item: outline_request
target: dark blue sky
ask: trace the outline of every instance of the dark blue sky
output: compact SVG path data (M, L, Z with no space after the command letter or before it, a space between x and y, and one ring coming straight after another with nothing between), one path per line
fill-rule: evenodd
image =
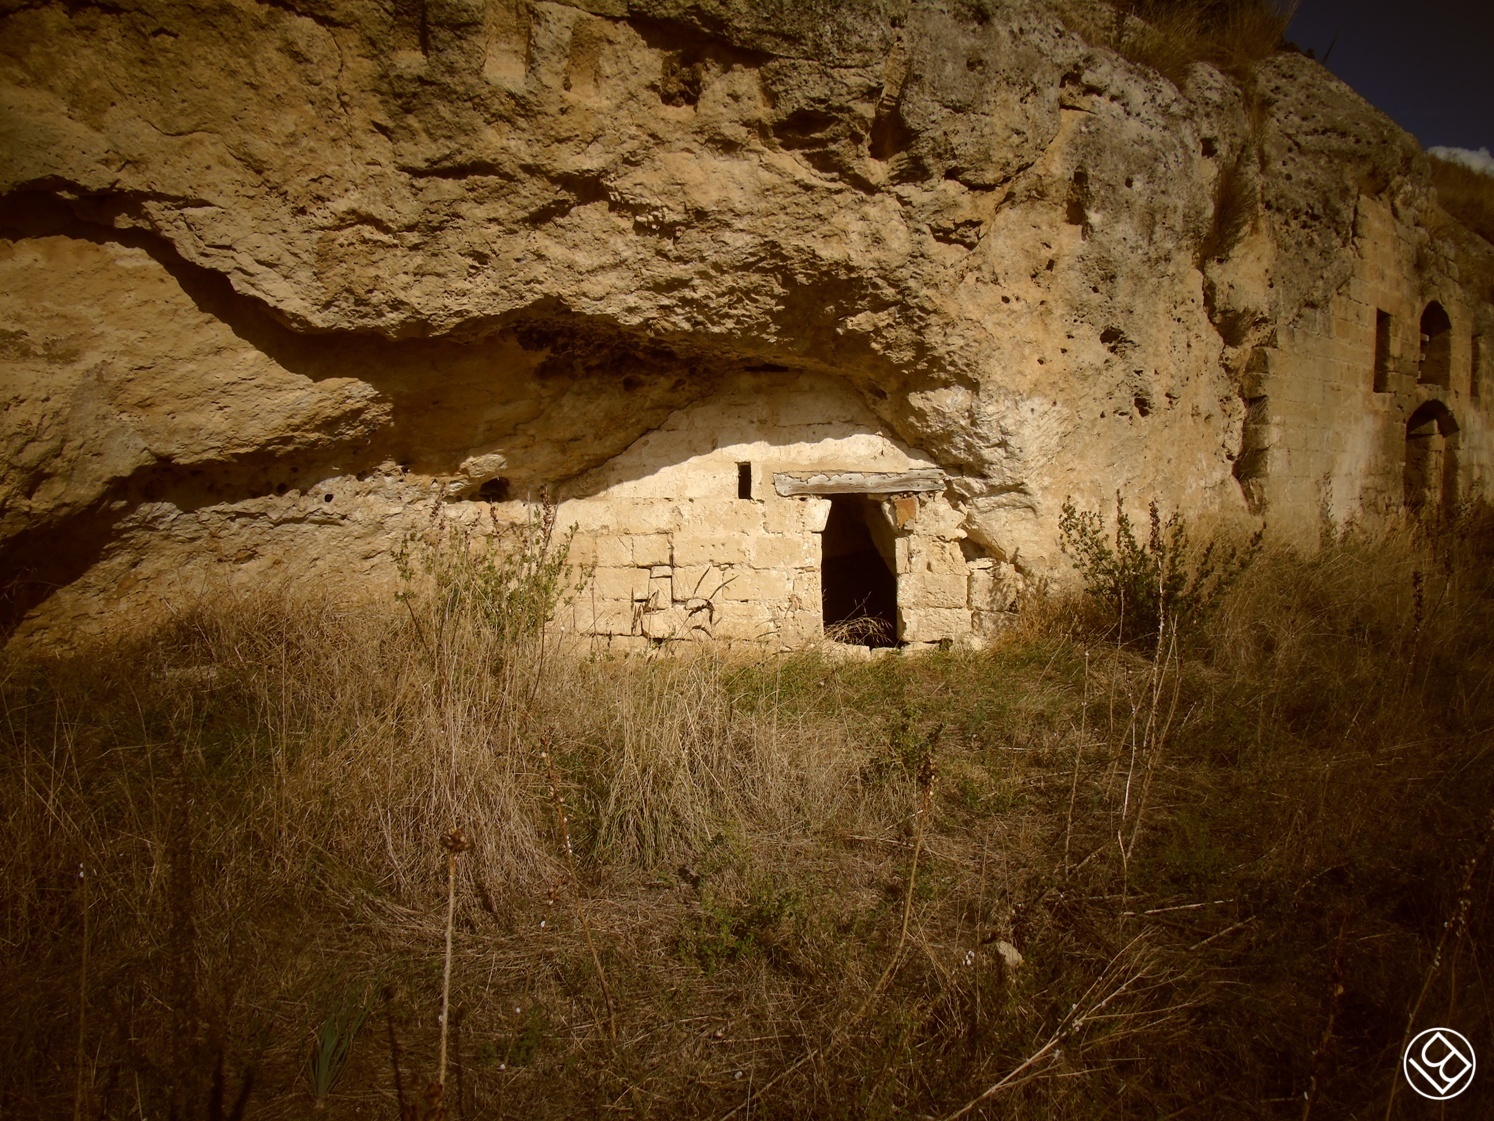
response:
M1494 150L1494 0L1302 0L1286 37L1321 60L1332 45L1327 68L1418 138L1425 147L1443 145Z

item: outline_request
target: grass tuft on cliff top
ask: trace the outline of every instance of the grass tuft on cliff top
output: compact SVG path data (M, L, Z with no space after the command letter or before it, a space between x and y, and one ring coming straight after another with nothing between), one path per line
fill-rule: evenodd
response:
M1429 155L1432 178L1439 202L1445 210L1470 230L1494 246L1494 177L1461 164Z
M1282 48L1284 33L1296 8L1295 0L1279 4L1269 0L1104 0L1097 4L1067 6L1068 18L1091 42L1111 48L1131 61L1155 70L1181 89L1192 64L1206 62L1238 79L1246 77L1253 65Z
M437 1066L447 895L446 831L460 826L473 845L457 859L447 1113L466 1117L948 1117L1031 1119L1302 1116L1384 1116L1396 1087L1406 1027L1448 1024L1473 1039L1489 1037L1494 688L1494 517L1472 509L1442 523L1326 526L1320 550L1265 549L1191 630L1118 647L1103 605L1050 599L993 650L850 662L808 653L752 661L706 649L623 661L540 643L532 593L552 602L567 586L550 546L531 539L488 561L457 540L412 573L407 604L376 612L303 593L210 601L147 640L64 660L10 659L0 675L0 1051L0 1114L31 1117L247 1116L415 1117ZM344 1052L334 1080L323 1076L329 1033ZM1473 1117L1476 1092L1445 1115Z

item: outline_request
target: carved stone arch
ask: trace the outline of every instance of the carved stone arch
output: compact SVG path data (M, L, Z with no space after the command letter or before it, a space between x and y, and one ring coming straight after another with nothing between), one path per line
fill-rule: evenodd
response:
M1439 506L1449 509L1458 499L1458 452L1459 428L1450 410L1440 401L1428 401L1421 405L1407 421L1404 476L1405 502L1408 508L1418 511Z

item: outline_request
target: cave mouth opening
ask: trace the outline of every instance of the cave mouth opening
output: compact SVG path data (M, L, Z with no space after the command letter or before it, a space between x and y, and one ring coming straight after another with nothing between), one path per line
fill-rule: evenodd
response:
M863 495L839 495L831 497L831 507L822 537L821 579L823 622L826 636L838 642L875 648L889 648L898 646L897 607L897 584L891 532L875 503Z

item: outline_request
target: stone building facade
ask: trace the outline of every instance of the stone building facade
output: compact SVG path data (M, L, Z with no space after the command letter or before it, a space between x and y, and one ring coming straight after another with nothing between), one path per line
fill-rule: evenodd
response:
M1310 522L1324 513L1340 521L1360 513L1419 509L1489 495L1490 427L1489 343L1494 307L1456 280L1451 262L1428 260L1426 232L1396 217L1387 202L1363 196L1357 205L1348 278L1321 307L1306 309L1292 324L1277 328L1272 344L1253 350L1242 390L1248 409L1238 476L1253 510L1276 512L1290 522Z

